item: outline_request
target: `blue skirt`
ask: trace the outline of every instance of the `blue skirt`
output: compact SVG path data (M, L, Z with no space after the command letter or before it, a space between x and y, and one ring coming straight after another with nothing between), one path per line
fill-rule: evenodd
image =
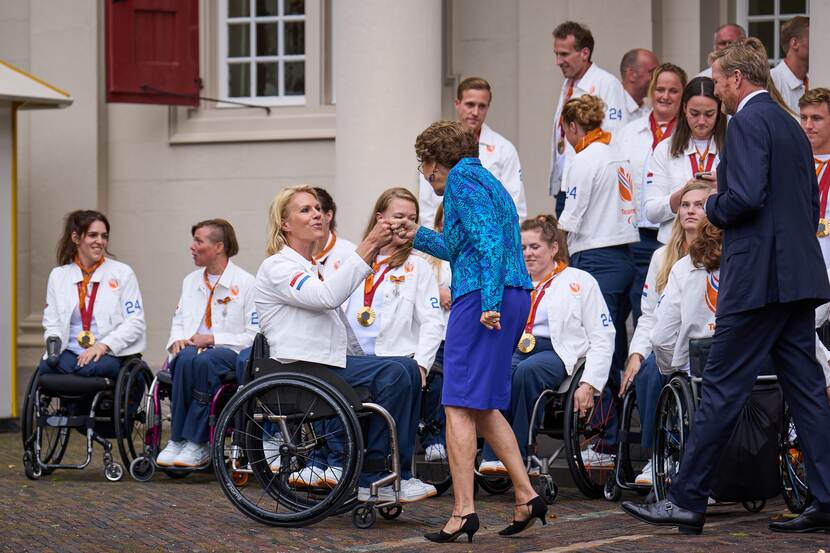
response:
M460 297L453 303L448 324L444 353L444 376L442 394L442 405L483 410L494 409L506 410L510 407L512 370L511 365L512 356L523 331L530 308L530 291L518 288L508 287L503 290L500 325L502 330L489 330L480 323L481 311L480 291L474 291Z

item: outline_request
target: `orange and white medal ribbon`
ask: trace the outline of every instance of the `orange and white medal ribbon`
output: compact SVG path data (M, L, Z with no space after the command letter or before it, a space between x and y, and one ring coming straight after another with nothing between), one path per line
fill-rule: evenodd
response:
M375 293L382 282L386 274L391 268L388 264L388 257L386 260L373 264L373 273L367 277L364 283L364 305L357 311L357 320L360 325L366 327L371 326L375 321L377 317L376 311L371 307ZM375 283L375 274L383 264L387 266L381 273Z
M553 281L567 266L567 264L557 262L557 264L552 272L545 276L534 289L531 295L531 309L528 316L524 331L517 346L519 351L526 354L532 352L536 345L536 339L532 332L533 325L538 307L545 294L546 289L550 286Z

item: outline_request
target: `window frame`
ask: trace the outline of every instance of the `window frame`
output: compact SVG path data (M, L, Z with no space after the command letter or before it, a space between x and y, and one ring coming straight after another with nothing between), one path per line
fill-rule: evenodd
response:
M170 106L168 113L168 143L173 144L196 144L200 143L335 139L335 107L330 100L331 80L333 73L327 70L331 63L329 58L330 44L329 30L331 26L329 0L306 0L305 51L305 100L303 104L289 105L284 104L258 107L248 107L204 101L195 108ZM204 97L219 98L220 60L220 0L199 0L199 59L204 87L201 93Z
M304 27L308 27L307 10L303 15L271 16L256 16L254 12L256 8L256 0L248 0L251 11L250 17L228 18L228 0L219 0L217 13L218 21L218 48L216 61L218 68L218 98L268 107L306 105L306 94L298 95L261 96L233 97L228 94L228 66L232 63L248 64L251 69L249 77L251 94L256 94L256 65L260 62L277 62L279 67L278 80L279 88L284 88L284 62L303 61L307 73L307 48L304 48L304 53L300 55L279 54L275 56L260 56L256 54L257 27L258 23L277 23L280 29L279 40L279 50L284 48L284 26L279 23L303 21ZM249 27L250 56L236 58L228 58L228 26L234 23L241 24L246 22ZM217 103L218 108L240 107L228 103ZM280 4L284 4L285 0L277 0Z
M809 17L810 9L810 0L805 0L805 13L793 13L781 14L780 11L781 0L773 0L774 7L773 14L767 15L760 15L750 16L748 13L750 0L737 0L736 10L738 23L745 29L749 37L749 23L766 22L772 21L774 24L774 40L772 56L768 60L771 66L775 65L784 58L780 56L781 49L780 40L780 27L783 22L800 15Z

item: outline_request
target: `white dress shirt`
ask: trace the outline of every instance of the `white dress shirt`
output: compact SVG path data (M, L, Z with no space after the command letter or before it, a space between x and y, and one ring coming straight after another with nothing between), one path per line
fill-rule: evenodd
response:
M780 93L786 105L796 114L800 114L800 109L797 103L806 91L805 82L794 75L794 74L783 58L769 73L776 87Z

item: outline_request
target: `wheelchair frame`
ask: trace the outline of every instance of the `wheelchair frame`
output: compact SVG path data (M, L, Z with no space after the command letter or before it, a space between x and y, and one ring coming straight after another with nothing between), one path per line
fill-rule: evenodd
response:
M116 380L102 377L85 377L72 374L54 374L40 375L36 368L28 385L21 418L21 427L24 451L23 462L26 475L29 479L35 480L58 469L82 470L92 462L93 444L97 442L104 448L103 460L105 476L109 481L118 481L123 477L124 467L113 459L113 446L109 439L96 429L96 423L111 423L122 461L125 465L129 465L134 447L132 442L134 426L144 424L139 412L130 412L131 385L139 381L134 377L138 376L148 381L152 373L139 355L126 358L120 369ZM86 440L86 457L82 463L62 463L72 428L83 430ZM72 415L67 412L63 403L67 401L84 399L93 396L87 415ZM47 428L57 429L57 440L48 447L44 456L43 439ZM101 414L98 409L109 400L113 403L111 413ZM62 387L69 389L74 385L79 391L71 392L58 391ZM58 405L51 411L56 400Z

